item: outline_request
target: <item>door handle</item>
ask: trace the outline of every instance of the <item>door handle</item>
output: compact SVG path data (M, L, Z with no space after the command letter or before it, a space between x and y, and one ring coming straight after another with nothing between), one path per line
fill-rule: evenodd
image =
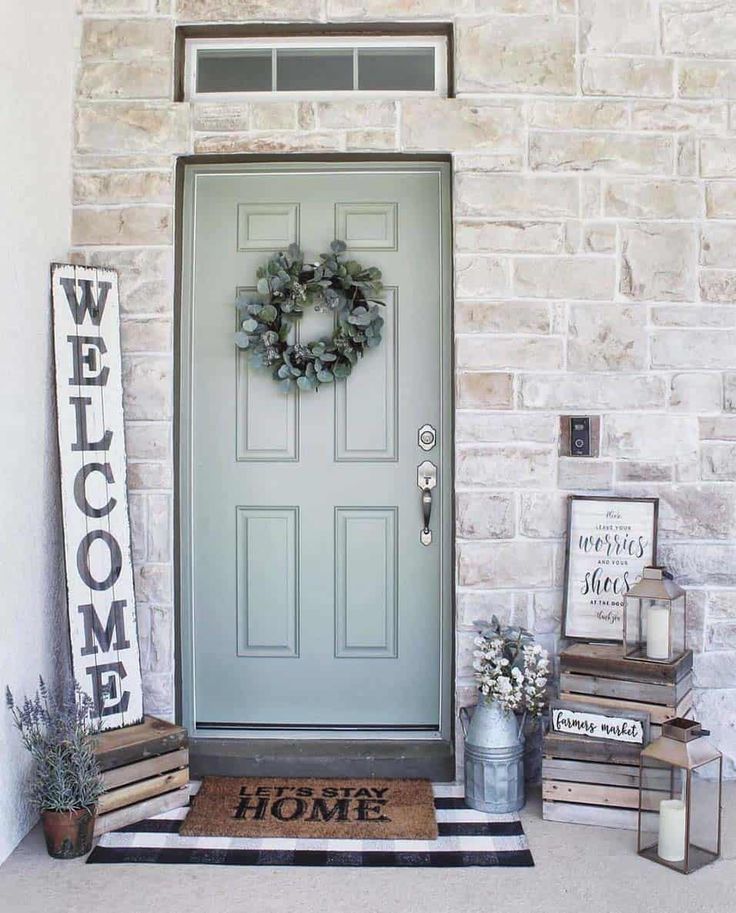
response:
M432 541L432 532L430 526L433 499L432 490L437 486L437 467L430 461L425 461L417 468L417 484L421 491L421 502L423 521L423 525L420 531L420 541L422 545L429 546Z

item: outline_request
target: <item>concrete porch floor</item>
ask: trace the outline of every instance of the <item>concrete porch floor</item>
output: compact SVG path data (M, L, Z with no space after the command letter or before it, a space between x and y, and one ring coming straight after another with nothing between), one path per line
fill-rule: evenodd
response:
M0 868L0 909L5 913L44 913L48 911L103 910L107 913L281 913L385 913L417 911L424 913L487 913L496 909L508 913L659 913L729 913L736 910L736 783L728 783L724 791L723 859L688 878L636 857L633 832L543 822L539 797L533 794L522 818L536 864L534 869L499 868L446 870L263 868L243 868L218 866L114 865L85 866L83 861L56 862L47 856L39 828L35 828Z

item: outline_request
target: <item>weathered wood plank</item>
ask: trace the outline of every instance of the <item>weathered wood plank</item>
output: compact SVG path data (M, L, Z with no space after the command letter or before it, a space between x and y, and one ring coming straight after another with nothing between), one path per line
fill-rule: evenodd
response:
M100 767L104 771L180 749L187 745L187 731L183 727L152 717L146 716L141 724L122 730L103 733L96 738L96 747L95 751Z
M635 765L639 762L640 746L628 743L616 743L551 732L545 735L543 746L543 756L548 757L553 757L619 764Z
M542 775L544 779L637 788L639 783L639 767L635 765L612 764L553 758L543 758ZM670 776L668 772L651 770L648 775L650 785L668 791L670 786Z
M655 684L673 684L681 679L692 670L693 660L692 650L688 650L682 657L673 663L660 663L625 659L622 644L596 644L574 643L560 653L559 663L561 672L574 672Z
M112 790L160 774L188 766L189 753L187 748L181 749L138 762L111 769L103 773L102 778L106 790Z
M572 701L589 704L614 710L635 710L649 712L652 724L661 726L662 723L674 716L683 716L692 709L692 699L690 694L686 695L677 706L672 706L648 703L641 701L621 699L596 695L575 693L571 691L561 691L560 700Z
M633 788L595 784L567 782L551 780L544 780L542 784L542 792L543 800L570 802L582 804L633 809L639 809L639 787ZM645 808L652 810L657 809L662 797L661 793L646 792L643 798Z
M638 825L638 812L633 810L562 802L543 801L543 819L549 821L632 830L636 830Z
M115 810L173 790L189 784L189 768L183 768L162 774L106 792L98 799L98 813L103 815Z
M189 799L189 786L184 786L178 789L160 796L148 799L97 817L94 832L95 837L179 807L187 806Z
M578 673L564 672L560 673L560 689L576 694L584 694L651 703L673 707L683 699L692 689L692 676L690 672L676 684L652 684Z

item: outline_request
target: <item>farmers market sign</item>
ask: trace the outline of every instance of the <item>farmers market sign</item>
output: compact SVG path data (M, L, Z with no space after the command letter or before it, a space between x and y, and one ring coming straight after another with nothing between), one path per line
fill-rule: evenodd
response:
M115 271L54 263L51 276L62 503L69 621L73 674L81 686L93 699L104 729L117 728L142 721L142 690L130 545L123 418L118 288Z

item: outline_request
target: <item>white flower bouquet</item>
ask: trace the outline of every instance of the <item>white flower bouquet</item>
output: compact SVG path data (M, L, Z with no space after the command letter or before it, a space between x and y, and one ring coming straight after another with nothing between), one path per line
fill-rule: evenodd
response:
M549 675L549 656L547 650L534 642L533 634L520 627L502 627L495 615L490 624L477 621L480 631L476 638L473 665L481 694L487 702L497 702L504 712L523 715L518 728L522 731L527 715L536 718L540 717L544 709Z

